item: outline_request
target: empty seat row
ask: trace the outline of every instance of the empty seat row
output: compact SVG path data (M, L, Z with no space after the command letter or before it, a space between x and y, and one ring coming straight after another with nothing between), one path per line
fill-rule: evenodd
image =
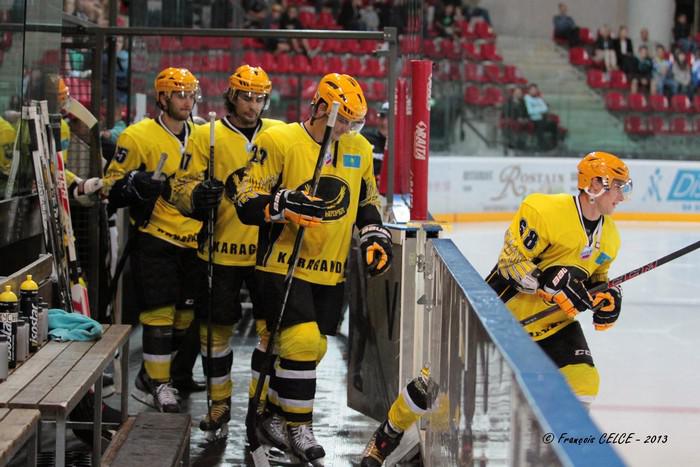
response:
M637 115L630 115L625 118L624 128L626 132L632 135L640 136L661 135L669 135L700 136L700 119L688 119L682 116L678 116L667 119L661 116L655 115L645 117Z
M700 95L695 95L692 101L686 95L680 94L672 96L670 100L665 96L660 94L647 96L640 93L631 93L626 96L622 93L615 91L611 91L606 94L605 99L606 108L611 111L657 112L666 112L687 113L700 112Z

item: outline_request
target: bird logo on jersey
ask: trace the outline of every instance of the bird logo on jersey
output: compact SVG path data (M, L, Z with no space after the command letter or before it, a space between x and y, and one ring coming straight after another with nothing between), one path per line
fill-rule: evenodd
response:
M326 221L333 221L344 217L347 213L350 203L350 188L346 181L338 177L331 175L322 175L319 184L316 196L324 200L326 204L325 214L323 220ZM296 189L308 192L311 186L311 179L301 185Z

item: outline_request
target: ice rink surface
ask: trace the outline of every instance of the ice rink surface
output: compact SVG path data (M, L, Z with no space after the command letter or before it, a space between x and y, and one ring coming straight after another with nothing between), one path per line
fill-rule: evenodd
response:
M591 323L590 312L579 316L601 378L600 392L591 409L592 417L604 433L634 433L629 444L615 446L625 462L633 467L666 465L681 466L698 465L700 445L697 440L700 432L700 305L700 249L623 284L623 303L621 316L616 325L608 331L596 332ZM700 239L700 223L617 222L623 244L609 276L615 277L692 243ZM445 236L452 239L478 271L485 276L494 265L502 244L507 222L454 224Z

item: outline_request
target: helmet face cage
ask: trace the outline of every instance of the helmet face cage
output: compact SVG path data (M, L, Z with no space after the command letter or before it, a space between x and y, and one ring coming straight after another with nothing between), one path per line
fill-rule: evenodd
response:
M270 101L269 96L272 89L272 84L266 72L260 67L253 67L246 64L237 68L229 78L229 86L228 95L230 100L235 100L238 96L242 96L249 101L259 99L259 96L263 95L265 100L263 111L269 108Z
M592 152L585 156L578 165L578 188L588 193L593 179L597 178L600 179L605 191L609 191L612 189L618 190L623 195L624 199L628 199L631 194L633 186L632 180L629 176L629 170L625 164L617 157L609 153L601 152Z
M323 77L318 86L317 91L312 101L312 106L316 109L321 102L326 104L329 109L332 102L336 102L340 103L338 114L338 120L342 123L349 124L351 132L359 132L363 127L367 110L367 104L360 85L355 79L348 75L342 74L332 73Z
M156 78L154 84L157 100L161 93L165 93L167 97L171 97L173 93L179 93L180 97L185 97L189 94L193 94L195 101L199 101L201 97L200 93L199 82L191 72L184 68L176 68L170 67L160 72Z

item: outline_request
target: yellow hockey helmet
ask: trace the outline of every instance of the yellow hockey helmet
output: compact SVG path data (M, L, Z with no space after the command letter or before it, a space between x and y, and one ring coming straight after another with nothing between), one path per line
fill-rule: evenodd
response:
M269 95L272 89L272 84L266 72L260 67L254 67L246 64L238 67L228 79L230 89L246 92L250 92Z
M57 98L59 107L63 107L70 95L69 88L66 84L63 78L58 77L57 84Z
M193 92L197 97L199 93L199 82L193 74L188 70L184 68L179 68L169 67L160 72L155 79L154 84L156 96L163 92L169 95L173 92Z
M600 178L605 189L608 190L612 187L614 181L618 182L624 195L628 195L632 189L632 180L630 179L629 170L625 163L616 156L605 152L596 151L588 154L578 163L578 188L587 191L589 188L593 179Z
M329 108L333 102L338 102L340 105L338 113L350 122L355 123L363 122L367 111L367 103L360 85L354 78L345 74L331 73L324 76L320 81L315 95L312 102L313 107L324 101Z

